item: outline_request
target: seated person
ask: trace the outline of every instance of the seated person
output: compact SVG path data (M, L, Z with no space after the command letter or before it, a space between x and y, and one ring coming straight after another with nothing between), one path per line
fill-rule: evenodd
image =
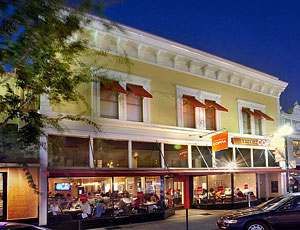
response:
M89 203L87 202L89 201L84 201L86 200L82 201L83 204L81 208L82 212L82 218L86 218L91 215L91 208Z
M69 192L66 196L65 200L63 201L61 205L61 209L69 209L73 207L74 199L73 201L72 196Z
M221 199L221 191L217 191L215 195L216 200Z
M136 198L138 199L134 200L133 205L134 209L139 209L141 204L141 198Z
M93 215L99 218L101 217L104 212L105 214L106 206L105 204L104 206L104 201L102 200L100 200L96 207L95 207Z
M243 194L239 188L236 188L235 193L235 195L239 197L243 197Z
M60 208L61 203L60 199L55 199L55 201L50 207L51 211L53 216L60 215L62 214L61 207Z

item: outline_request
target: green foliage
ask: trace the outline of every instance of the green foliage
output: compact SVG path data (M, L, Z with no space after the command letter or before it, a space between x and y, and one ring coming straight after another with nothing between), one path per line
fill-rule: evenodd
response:
M83 83L89 83L98 79L92 79L92 69L84 63L84 56L89 54L87 40L71 40L75 33L84 33L84 26L90 22L85 13L92 12L102 17L103 6L96 1L82 0L76 1L76 5L69 8L65 7L66 1L60 0L0 0L0 122L0 130L13 121L17 121L22 125L17 131L17 142L13 145L7 145L2 141L0 145L0 158L9 154L21 160L23 156L16 157L17 153L23 155L34 152L38 153L40 146L40 137L43 133L43 128L48 124L60 130L59 121L66 119L76 121L83 121L95 127L100 132L99 126L80 115L59 116L56 118L52 118L39 114L37 106L41 95L47 94L51 104L66 102L84 100L77 90L79 85ZM106 52L95 52L95 60L105 56ZM120 57L120 63L128 65L129 61L124 57ZM117 27L114 22L105 24L107 28ZM8 77L9 70L13 70L14 74ZM36 189L34 183L30 181L32 187ZM29 172L24 164L25 173ZM9 81L12 77L14 81Z

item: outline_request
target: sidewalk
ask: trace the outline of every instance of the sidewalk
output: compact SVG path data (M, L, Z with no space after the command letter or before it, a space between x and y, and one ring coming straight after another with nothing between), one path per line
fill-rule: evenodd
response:
M124 225L92 229L95 230L124 229L145 230L154 230L158 229L169 230L175 230L180 229L185 230L186 226L185 220L186 210L177 210L175 215L165 220L148 222L128 225ZM229 210L209 210L189 209L189 230L217 230L216 224L216 220L224 213Z

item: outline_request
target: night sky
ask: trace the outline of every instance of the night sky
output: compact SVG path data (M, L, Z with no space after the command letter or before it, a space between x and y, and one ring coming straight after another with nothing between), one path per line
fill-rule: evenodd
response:
M108 7L105 11L105 15L109 18L113 20L157 35L201 50L250 67L275 76L284 81L288 82L289 85L281 97L281 105L285 110L293 105L296 100L300 101L300 95L299 90L300 84L299 71L300 63L300 1L294 0L278 1L280 0L253 0L249 1L237 0L212 0L208 1L196 0L125 0Z

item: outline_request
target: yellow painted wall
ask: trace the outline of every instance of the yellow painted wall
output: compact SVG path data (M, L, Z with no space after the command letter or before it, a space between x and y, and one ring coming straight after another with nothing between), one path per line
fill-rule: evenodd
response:
M19 219L34 218L38 218L38 195L34 193L33 188L29 187L24 171L20 168L10 168L6 169L0 169L0 172L8 172L7 195L7 219L10 220ZM38 168L31 168L30 171L32 174L35 183L38 184Z
M151 99L151 122L157 124L176 126L177 122L176 93L176 85L184 86L219 94L221 95L221 105L229 109L228 113L222 111L222 128L226 128L230 132L239 133L238 118L238 110L237 99L241 99L266 105L265 112L275 120L274 122L266 121L267 135L271 135L274 131L274 129L278 123L277 110L277 98L265 95L208 79L201 78L187 73L183 73L178 71L138 61L132 61L133 65L129 68L125 64L121 65L115 60L113 56L108 56L105 61L103 60L95 61L93 53L91 53L90 58L85 61L92 66L99 66L104 64L106 68L139 76L152 79L151 84L151 94L153 95L153 99ZM80 110L80 106L72 104L70 104L63 109L60 107L54 107L54 111L63 111L67 112ZM90 100L91 91L91 87L84 86L82 90L86 95L87 101Z

